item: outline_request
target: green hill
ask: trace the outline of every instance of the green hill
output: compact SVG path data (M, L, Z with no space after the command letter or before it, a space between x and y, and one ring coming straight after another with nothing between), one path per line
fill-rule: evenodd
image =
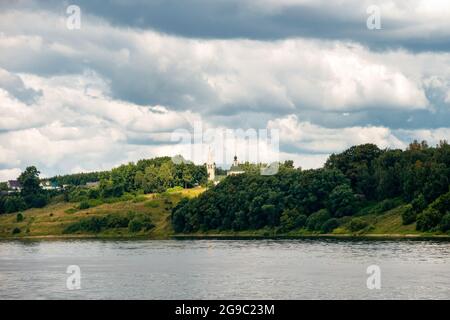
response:
M143 237L157 239L170 237L173 233L170 221L171 208L178 203L182 197L194 197L205 190L201 187L196 188L158 194L139 195L130 200L103 204L83 210L77 209L79 203L58 202L50 204L43 208L26 210L20 213L0 215L0 238L22 238L81 237ZM108 228L103 228L98 232L86 232L80 231L73 233L64 232L68 227L83 221L89 221L97 218L101 219L107 217L116 219L129 217L134 216L149 219L154 226L147 231L143 229L137 232L131 232L128 227ZM19 221L21 215L23 220Z

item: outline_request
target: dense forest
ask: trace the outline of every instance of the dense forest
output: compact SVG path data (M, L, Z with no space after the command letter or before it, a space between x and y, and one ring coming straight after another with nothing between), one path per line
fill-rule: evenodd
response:
M435 147L429 147L426 142L413 141L406 150L383 150L372 144L355 146L339 154L331 155L322 169L304 170L294 168L291 161L280 166L279 174L271 176L258 175L257 170L250 170L245 174L228 177L214 188L191 200L184 199L172 210L172 221L175 231L187 233L210 230L243 230L269 227L282 232L300 228L327 233L336 228L350 217L364 212L364 208L373 202L380 203L384 211L390 209L401 203L408 203L402 215L404 224L416 223L416 229L423 231L448 231L450 227L450 195L449 191L450 171L450 146L445 140ZM366 226L357 218L353 218L350 228L355 231Z
M357 217L365 213L370 205L377 204L381 211L403 206L402 217L404 225L415 223L417 230L446 232L450 230L450 194L449 190L450 172L450 145L444 141L432 148L425 142L414 141L406 150L381 149L372 144L355 146L341 153L331 155L322 168L311 170L295 168L292 161L281 163L278 174L270 176L260 175L260 166L247 163L240 165L247 173L235 176L228 176L215 186L209 185L208 190L195 199L182 199L172 211L172 224L175 231L186 233L210 230L252 230L267 228L283 233L302 228L309 231L328 233L351 219L350 229L356 231L368 227ZM159 157L122 165L109 171L66 175L49 179L66 188L58 190L43 190L40 185L39 171L34 167L27 168L18 178L22 188L21 192L9 193L2 191L0 198L0 213L10 213L43 206L54 199L78 203L79 209L86 209L103 203L131 199L137 195L148 193L160 193L175 187L190 188L199 185L208 185L205 165L195 165L184 161L174 163L170 157ZM99 181L98 186L88 188L85 183ZM0 189L5 189L5 185L0 185Z
M0 195L0 213L9 213L21 211L30 208L37 208L45 206L53 197L63 194L65 201L76 202L81 202L80 206L86 208L90 206L97 205L106 200L111 201L115 198L127 199L126 194L162 192L173 187L178 187L190 188L196 185L206 184L207 175L205 166L182 162L176 165L169 157L159 157L159 158L139 160L136 164L132 163L120 166L109 171L66 175L49 178L60 186L69 185L59 191L53 190L43 190L40 185L39 171L33 166L27 168L18 178L23 190L17 193ZM99 181L99 188L88 188L84 185L88 182L96 182Z

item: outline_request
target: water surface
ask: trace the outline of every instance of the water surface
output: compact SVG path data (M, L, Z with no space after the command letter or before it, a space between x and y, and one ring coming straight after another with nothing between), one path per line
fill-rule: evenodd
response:
M450 299L450 242L438 241L375 241L323 240L179 240L157 241L117 241L85 240L59 241L12 241L0 242L0 299L361 299ZM66 270L69 265L78 265L81 270L81 290L68 290L66 286ZM368 290L366 283L367 277L366 270L369 265L378 265L381 269L381 290Z

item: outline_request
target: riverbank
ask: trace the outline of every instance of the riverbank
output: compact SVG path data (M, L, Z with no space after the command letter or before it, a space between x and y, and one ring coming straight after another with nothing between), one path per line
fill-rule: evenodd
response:
M428 233L422 233L416 230L415 224L403 225L401 215L404 207L400 206L380 214L368 214L359 216L369 227L355 233L349 232L348 228L344 225L336 229L331 234L322 234L304 229L300 229L282 233L278 230L267 228L256 230L247 230L238 232L213 230L188 234L176 234L173 230L171 223L171 209L184 197L195 197L204 191L204 188L194 188L159 194L140 195L130 200L113 203L107 203L94 207L82 210L77 207L78 203L57 202L40 209L32 209L22 212L20 217L16 214L8 214L0 215L0 240L14 240L18 239L29 240L91 239L120 240L134 240L205 239L323 239L331 238L338 239L441 239L445 240L450 239L450 234ZM132 231L127 227L105 227L95 232L76 231L67 233L68 227L92 219L98 220L109 219L116 221L120 219L130 219L129 216L149 218L153 227L146 230Z

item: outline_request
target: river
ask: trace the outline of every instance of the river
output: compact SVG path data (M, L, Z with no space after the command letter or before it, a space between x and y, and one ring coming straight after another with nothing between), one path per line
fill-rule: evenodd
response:
M394 240L354 240L314 239L310 240L185 240L149 241L76 240L52 241L0 241L0 299L450 299L450 242L442 241ZM80 289L69 290L66 281L71 274L65 273L70 265L79 267L79 278ZM368 289L367 278L377 276L380 287ZM374 265L380 273L367 274L367 268Z

